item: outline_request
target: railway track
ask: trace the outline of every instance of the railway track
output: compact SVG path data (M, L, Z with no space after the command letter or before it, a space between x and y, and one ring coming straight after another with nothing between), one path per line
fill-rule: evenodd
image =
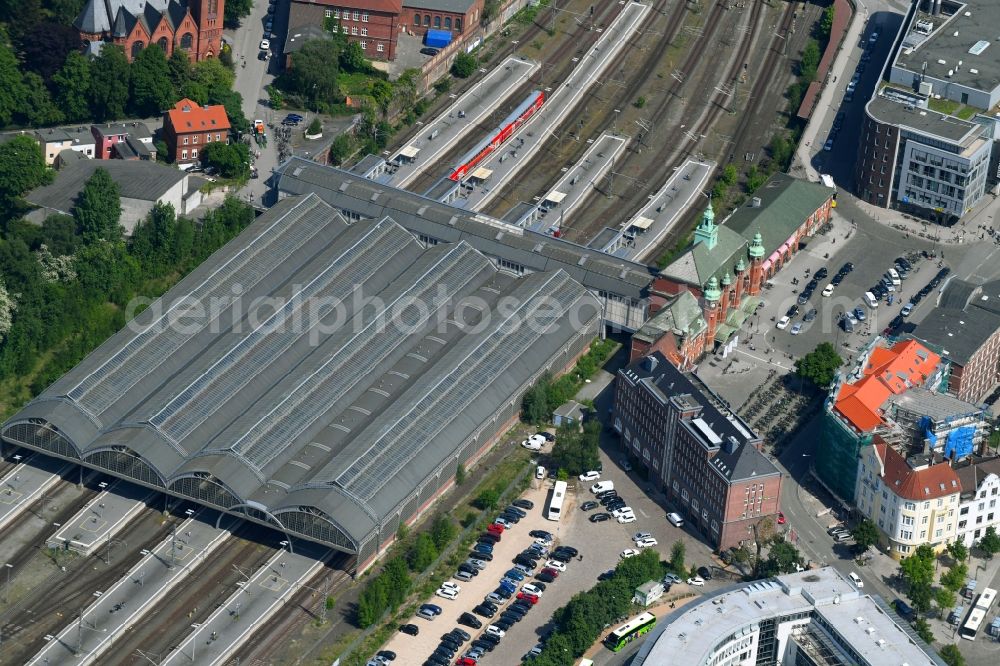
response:
M5 649L2 663L18 664L25 663L44 645L44 636L57 633L75 619L77 613L89 605L95 592L107 589L133 566L141 556L139 551L163 541L173 525L182 522L174 516L164 521L159 511L147 508L137 519L132 521L114 540L121 545L111 550L112 565L96 564L96 556L77 558L66 563L66 572L52 576L50 585L40 586L5 610L0 619L3 625ZM45 557L39 551L37 557Z
M180 586L156 604L155 608L130 628L102 658L101 663L118 666L150 663L138 651L161 660L192 632L191 625L203 622L233 593L238 582L244 580L236 566L249 573L263 565L275 554L276 550L241 537L232 537L192 571ZM244 533L250 530L244 525L238 532Z
M548 59L548 63L560 63L554 66L544 64L537 73L528 81L515 89L488 118L479 123L433 164L428 166L406 189L422 195L441 178L451 172L451 168L459 158L496 129L497 123L522 102L532 90L556 89L570 75L577 64L573 59L587 53L602 35L595 30L588 30L579 23L573 33L562 33L566 36L560 43L556 51ZM596 25L609 25L620 13L623 7L617 3L602 3L592 22Z

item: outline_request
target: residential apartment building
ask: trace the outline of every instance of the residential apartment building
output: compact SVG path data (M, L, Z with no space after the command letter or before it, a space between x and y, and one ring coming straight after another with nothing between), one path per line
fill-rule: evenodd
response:
M950 364L947 379L947 391L962 400L977 404L985 400L1000 378L1000 281L977 284L953 277L944 287L933 310L927 314L908 335L936 351Z
M1000 531L1000 457L994 457L955 467L962 490L960 496L956 539L970 547L982 537L988 527L992 526Z
M752 540L752 526L765 518L777 516L782 477L779 471L759 450L762 440L697 379L676 369L662 353L655 352L630 364L618 373L615 386L614 429L621 435L623 448L648 469L650 482L664 492L690 525L698 529L712 546L721 551Z
M153 141L152 134L144 123L133 121L134 122L97 124L93 125L91 129L95 139L96 149L95 157L99 159L140 159L156 161L156 151Z
M877 524L882 536L882 545L894 559L903 559L918 546L929 543L937 552L956 539L961 488L959 478L949 462L935 455L918 455L906 457L879 436L875 436L872 444L861 451L856 482L855 503L859 512Z
M289 12L289 36L309 26L323 26L335 21L348 40L359 44L367 57L376 60L395 60L402 9L401 0L292 0Z
M230 125L224 106L218 105L200 107L191 100L185 98L176 103L174 108L166 112L164 122L164 137L171 159L182 167L198 163L200 151L210 142L228 142Z

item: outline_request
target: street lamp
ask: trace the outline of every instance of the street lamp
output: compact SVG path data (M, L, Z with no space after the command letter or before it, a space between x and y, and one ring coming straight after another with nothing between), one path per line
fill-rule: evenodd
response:
M9 599L8 598L9 594L10 578L11 570L14 566L10 563L5 563L6 575L6 583L4 591L4 603L7 604Z

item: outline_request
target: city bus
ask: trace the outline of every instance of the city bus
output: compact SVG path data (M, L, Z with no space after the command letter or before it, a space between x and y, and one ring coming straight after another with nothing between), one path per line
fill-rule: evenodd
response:
M552 496L546 516L548 520L555 521L560 521L561 513L567 490L567 482L563 481L556 481L554 487Z
M642 613L642 614L614 630L605 638L604 643L606 647L612 651L617 652L624 648L628 643L647 633L652 629L656 622L656 617L650 613Z
M997 591L991 588L986 588L978 597L966 621L959 631L959 635L963 638L969 640L975 640L977 634L981 626L990 610L997 595Z

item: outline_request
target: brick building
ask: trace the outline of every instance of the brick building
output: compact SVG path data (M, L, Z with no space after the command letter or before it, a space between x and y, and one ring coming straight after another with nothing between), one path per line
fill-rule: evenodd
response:
M793 178L784 174L777 174L756 192L756 196L747 205L736 210L720 224L716 224L714 210L709 206L695 232L692 246L658 274L650 289L650 315L672 306L684 292L691 294L700 305L705 326L704 335L679 334L672 329L662 331L662 335L672 336L674 340L648 343L654 346L678 349L678 357L685 357L692 365L702 353L713 351L716 346L730 344L745 321L754 315L761 302L759 295L767 280L771 279L811 236L829 221L833 191L823 185Z
M621 436L624 449L648 469L650 481L667 495L674 505L714 548L722 550L738 546L752 538L751 526L768 517L775 518L779 510L781 473L759 450L762 440L697 379L676 369L659 351L635 361L619 372L615 384L614 428Z
M163 134L170 158L179 165L191 164L199 161L199 154L204 145L211 142L228 142L230 126L224 107L219 105L201 107L191 100L182 98L174 107L165 113Z
M360 44L367 58L378 60L394 60L402 10L401 0L292 0L289 12L289 36L310 26L323 27L328 19L339 21L341 32L351 41Z
M142 159L155 161L156 153L151 131L143 123L137 122L97 124L90 127L95 140L95 159Z
M454 39L474 29L479 23L483 7L483 0L404 0L403 5L402 25L412 34L422 36L430 29L451 31Z
M121 46L130 60L135 58L142 49L151 44L158 44L168 57L177 49L185 50L193 61L217 56L220 52L223 24L224 0L88 0L74 23L84 44L96 46L107 41Z

